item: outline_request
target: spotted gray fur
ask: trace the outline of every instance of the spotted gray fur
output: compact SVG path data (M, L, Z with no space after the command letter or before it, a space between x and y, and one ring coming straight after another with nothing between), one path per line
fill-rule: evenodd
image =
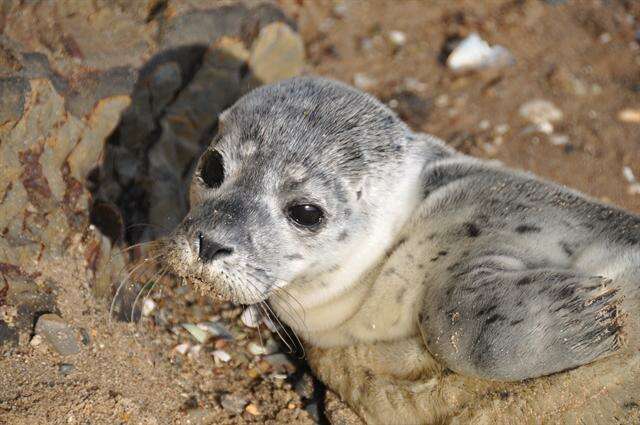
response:
M271 300L280 287L321 292L337 284L329 279L361 245L365 237L380 231L375 218L395 207L409 215L405 226L366 270L348 285L373 285L384 293L384 279L396 278L395 301L408 311L418 306L409 323L418 322L427 350L452 371L481 378L510 381L533 378L573 368L610 355L624 347L624 333L638 334L628 323L635 323L640 309L640 217L596 201L564 187L495 164L466 157L433 138L411 132L390 110L372 97L340 83L318 78L297 78L257 89L245 96L221 117L220 131L210 146L222 154L226 178L218 188L206 188L196 170L192 191L192 210L167 245L171 265L177 272L203 285L213 287L227 299L248 304ZM322 340L327 334L307 334L310 344L350 344L387 340L383 330L365 331L344 321L336 337ZM317 231L302 230L285 217L286 206L293 202L316 202L326 213L326 219ZM232 256L218 264L203 264L189 256L199 233L233 249ZM420 189L415 203L396 205L384 198L408 189L396 185L406 174L406 163L418 164L421 171L415 183ZM387 262L420 271L422 277L409 281L398 267L381 272ZM403 335L412 336L410 325ZM403 322L396 318L390 328Z

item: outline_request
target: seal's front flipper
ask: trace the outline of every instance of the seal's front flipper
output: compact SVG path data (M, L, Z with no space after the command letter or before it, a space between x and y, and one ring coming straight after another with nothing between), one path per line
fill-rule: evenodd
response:
M520 380L547 375L580 366L616 352L622 344L622 328L624 321L618 290L614 282L603 277L583 276L571 271L543 269L533 270L499 270L484 266L471 268L455 275L449 285L441 289L432 300L425 303L420 325L426 345L430 352L454 371L468 375L497 380Z

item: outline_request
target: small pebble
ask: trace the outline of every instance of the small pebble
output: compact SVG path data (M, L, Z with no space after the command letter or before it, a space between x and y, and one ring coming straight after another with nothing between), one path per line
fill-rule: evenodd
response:
M183 355L187 353L189 350L191 345L189 343L185 342L178 345L173 348L173 351Z
M600 43L605 44L609 43L612 39L612 36L608 33L603 33L599 36L598 40L599 38Z
M198 357L202 349L202 345L198 344L198 345L193 346L189 349L188 356L192 359Z
M407 37L405 33L400 31L394 30L395 31L390 31L388 34L389 40L395 45L399 47L403 46L406 42L407 41Z
M510 128L508 124L500 124L496 126L495 129L496 134L501 135L502 135L506 134L509 130Z
M75 368L75 366L71 364L63 363L64 364L60 364L58 368L60 373L65 376L70 374Z
M289 376L286 374L278 373L274 373L270 375L272 379L279 380L286 380Z
M244 325L251 328L257 328L260 322L261 315L259 313L256 307L252 306L248 306L243 312L241 316L241 320Z
M226 351L222 350L214 350L213 353L214 358L220 361L225 363L230 361L231 357Z
M266 373L272 370L273 368L271 363L265 360L261 360L256 365L261 373Z
M281 353L269 355L264 357L265 361L267 362L276 369L287 372L292 372L296 370L295 365L291 361L286 355Z
M225 340L233 340L234 338L230 331L222 325L216 322L210 321L205 322L197 323L197 327L209 333L215 337L224 339Z
M254 368L252 368L247 370L247 374L250 378L255 379L261 376L261 372L258 370Z
M30 343L31 346L36 347L40 345L42 343L43 339L40 335L36 334L31 340Z
M562 111L549 101L542 99L535 99L525 103L520 106L519 111L520 116L535 124L543 124L555 122L562 120L563 116Z
M278 343L275 339L271 338L268 338L265 345L266 353L267 354L273 354L279 351L280 351L280 347Z
M449 96L445 94L440 94L442 95L437 96L435 102L437 107L444 107L448 105L449 103Z
M486 68L496 68L508 66L514 64L515 60L513 56L505 47L497 45L491 46L476 33L472 33L458 44L447 58L446 63L447 67L453 71L460 72L471 70L478 70Z
M187 330L194 339L201 344L206 342L210 335L208 332L202 329L196 325L188 323L182 323L182 327Z
M142 313L144 317L150 316L153 311L155 310L156 306L156 304L152 299L146 298L143 303L142 309Z
M618 114L618 120L623 122L632 123L640 123L640 109L622 109Z
M77 354L80 350L75 330L70 326L59 316L55 314L44 314L38 318L35 329L36 333L49 343L53 349L63 356Z
M338 2L333 8L333 12L338 18L342 18L347 14L348 10L347 4L343 2Z
M415 78L409 77L404 80L404 84L407 89L408 90L418 92L423 92L427 90L428 89L428 85Z
M253 404L250 404L246 406L245 409L248 413L254 416L256 416L260 415L260 412L257 406Z
M239 414L243 413L244 409L248 402L246 400L232 394L226 394L221 397L220 402L223 408L227 411L234 414Z
M490 143L483 143L482 146L485 152L490 155L496 155L498 151L497 147L494 145Z
M623 175L628 182L630 183L634 183L636 182L636 178L632 170L629 166L624 166L622 170L623 174Z
M554 134L550 135L549 140L553 145L560 146L567 145L569 142L569 138L567 135L561 134Z
M267 351L264 346L261 345L255 342L251 341L249 343L247 347L249 351L252 355L257 356L266 354Z

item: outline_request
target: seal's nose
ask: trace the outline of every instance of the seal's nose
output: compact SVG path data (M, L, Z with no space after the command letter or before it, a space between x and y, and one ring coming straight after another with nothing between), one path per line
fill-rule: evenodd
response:
M224 246L205 237L202 232L199 232L197 236L198 240L198 255L201 261L205 263L220 258L230 255L233 251L233 249L229 247Z

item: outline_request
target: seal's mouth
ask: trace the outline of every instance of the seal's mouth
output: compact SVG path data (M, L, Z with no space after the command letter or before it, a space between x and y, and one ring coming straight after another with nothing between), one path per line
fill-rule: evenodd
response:
M202 294L213 298L218 301L224 302L231 301L235 301L222 291L218 289L218 285L213 284L205 280L201 277L193 274L188 274L180 276L186 283L194 287Z
M174 234L160 243L159 248L166 266L176 275L186 283L196 288L201 294L211 297L217 301L248 305L256 304L268 299L275 282L269 272L247 260L242 254L209 262L204 262L195 254L185 238L178 234Z

